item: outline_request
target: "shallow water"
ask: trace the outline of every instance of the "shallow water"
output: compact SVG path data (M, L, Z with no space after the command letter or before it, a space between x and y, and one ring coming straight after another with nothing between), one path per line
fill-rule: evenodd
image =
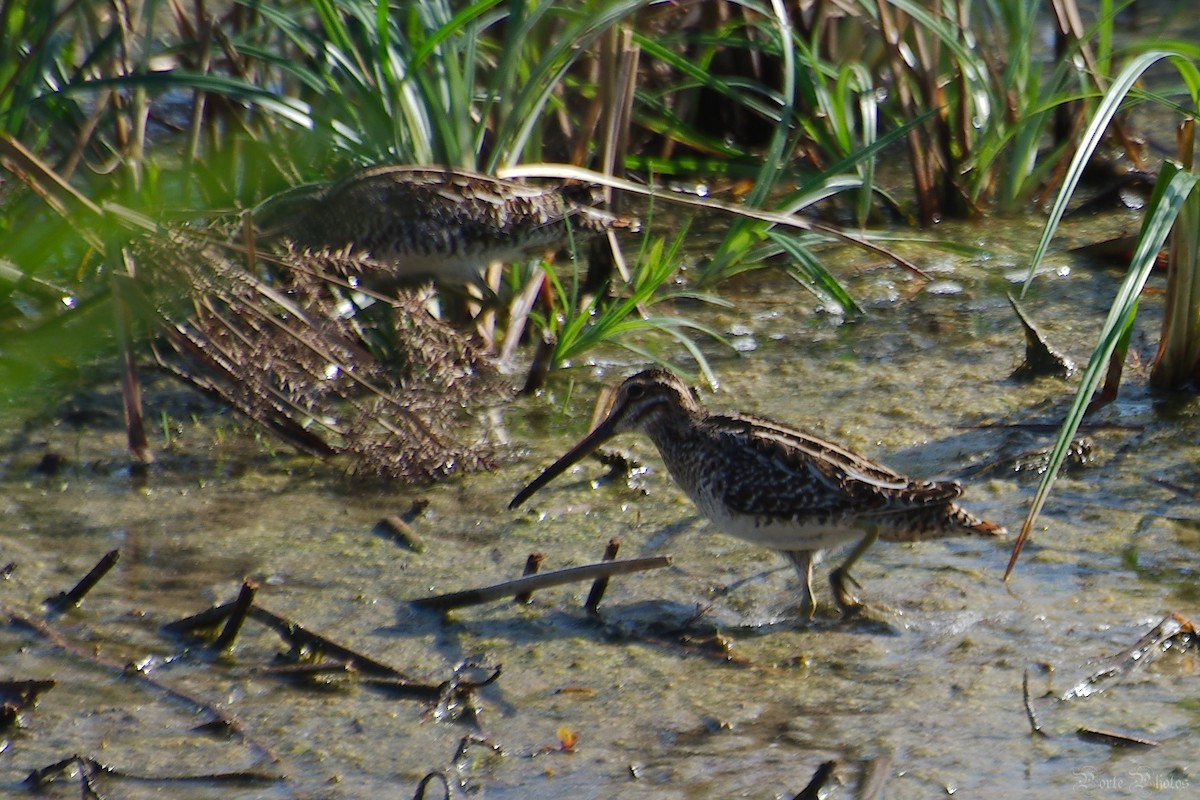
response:
M115 393L80 391L89 413L17 429L0 465L0 506L5 512L0 600L7 613L43 619L42 598L70 587L106 550L121 548L121 561L80 606L48 623L79 652L17 625L0 627L0 677L59 681L22 720L0 757L0 791L15 791L28 773L79 752L127 773L153 777L255 769L287 779L263 784L169 783L100 777L100 790L119 797L409 797L427 772L442 771L460 794L493 798L770 798L795 796L822 762L835 760L834 796L850 796L873 769L890 797L1192 796L1197 782L1193 737L1200 728L1195 652L1168 651L1089 697L1057 700L1173 612L1196 614L1200 501L1190 493L1200 461L1200 402L1147 393L1144 376L1157 331L1158 298L1145 300L1121 397L1098 416L1093 462L1064 474L1009 584L1000 581L1012 542L965 539L873 547L855 570L869 611L859 621L843 622L828 608L827 563L818 568L818 617L809 625L796 618L796 577L775 555L712 531L665 475L648 441L625 436L614 443L647 467L629 480L602 480L607 469L590 459L553 482L516 513L505 509L511 495L584 433L598 388L642 367L615 351L555 376L545 395L498 408L488 425L508 458L499 470L424 489L383 489L277 450L169 384L152 384L147 417L168 413L156 464L143 479L127 471ZM1009 382L1024 345L1004 293L1018 291L1037 222L991 222L938 232L980 246L978 257L911 249L936 280L922 289L900 271L847 253L829 259L870 313L855 321L819 310L811 297L773 272L750 273L726 289L737 309L680 308L725 332L739 347L705 346L721 385L705 402L808 428L913 476L961 478L968 487L964 504L979 516L1019 529L1038 479L1036 453L1054 434L1013 424L1058 421L1074 381ZM424 681L440 684L463 659L502 665L500 678L477 692L477 726L450 710L348 680L304 689L266 672L283 646L275 635L249 621L232 654L217 658L160 631L163 624L232 598L247 575L260 583L258 604ZM543 590L528 607L505 602L454 611L447 620L409 606L410 599L519 576L528 553L543 552L545 570L597 560L612 536L621 539L621 557L672 554L671 568L612 579L598 619L582 611L587 584ZM1059 250L1024 303L1058 349L1084 362L1119 275ZM429 504L411 523L426 548L413 553L372 529L384 515L405 513L417 498ZM164 686L215 706L239 720L246 741L195 731L211 716L164 692ZM1158 746L1116 748L1077 737L1080 726L1157 740ZM1032 735L1021 695L1024 674L1047 737ZM66 468L48 477L33 469L48 450L66 456ZM158 685L95 663L94 656L114 665L138 664ZM1096 235L1082 226L1064 230L1059 247ZM44 795L78 797L78 785L62 781Z

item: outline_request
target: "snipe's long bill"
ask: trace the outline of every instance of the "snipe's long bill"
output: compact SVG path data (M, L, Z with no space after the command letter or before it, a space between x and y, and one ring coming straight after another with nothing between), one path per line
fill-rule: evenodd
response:
M702 407L682 380L664 369L651 369L627 378L619 388L608 416L586 437L515 496L508 507L515 509L543 486L612 437L623 432L642 431L654 442L670 475L704 515L724 532L782 553L794 566L802 583L802 604L807 615L813 613L812 569L817 551L857 540L857 545L830 577L835 601L843 611L856 609L861 604L847 589L849 570L876 540L911 541L963 535L996 536L1006 533L999 525L978 519L956 504L963 491L959 483L914 481L839 446L806 433L751 416L714 414Z

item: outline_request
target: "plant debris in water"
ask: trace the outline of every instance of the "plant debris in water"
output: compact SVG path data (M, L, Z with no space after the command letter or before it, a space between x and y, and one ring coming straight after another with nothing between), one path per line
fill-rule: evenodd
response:
M1067 378L1074 372L1075 366L1072 361L1053 349L1047 342L1042 334L1013 297L1009 295L1008 300L1024 330L1026 342L1024 361L1011 374L1009 378L1020 381L1029 381L1046 376L1061 378Z
M306 452L322 457L348 455L355 470L412 482L432 481L457 472L487 468L493 462L485 445L459 441L455 432L468 401L497 388L495 375L469 339L430 315L420 291L402 291L392 296L356 291L361 275L387 268L364 254L286 250L274 255L256 254L266 276L226 257L223 250L179 233L142 238L134 257L151 266L151 300L164 332L163 345L155 347L155 359L173 375L232 406Z
M1049 693L1041 699L1048 705L1058 705L1072 700L1089 697L1110 688L1150 662L1158 655L1171 650L1197 652L1197 639L1195 626L1192 621L1176 613L1172 613L1163 619L1130 647L1111 657L1102 660L1100 667L1059 697ZM1075 733L1081 740L1105 744L1112 747L1157 747L1159 742L1144 736L1080 725ZM1023 681L1023 694L1026 714L1033 732L1043 737L1050 737L1040 720L1029 692L1029 673L1027 669Z
M1090 696L1101 691L1138 668L1143 667L1159 654L1171 649L1197 650L1196 630L1192 621L1174 613L1162 620L1129 648L1104 661L1102 667L1075 685L1061 697L1063 701Z

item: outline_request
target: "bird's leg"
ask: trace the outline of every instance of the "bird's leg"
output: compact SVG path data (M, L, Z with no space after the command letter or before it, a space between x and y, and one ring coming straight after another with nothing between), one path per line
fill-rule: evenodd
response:
M860 585L850 576L849 570L857 561L878 539L879 531L877 526L873 526L867 534L855 547L843 563L831 572L830 581L834 598L843 613L857 611L862 607L859 599L847 591L845 584L848 582L861 589Z
M812 588L813 566L816 551L800 550L784 551L783 555L792 563L800 579L802 596L801 605L801 611L807 618L811 619L815 611L815 596Z

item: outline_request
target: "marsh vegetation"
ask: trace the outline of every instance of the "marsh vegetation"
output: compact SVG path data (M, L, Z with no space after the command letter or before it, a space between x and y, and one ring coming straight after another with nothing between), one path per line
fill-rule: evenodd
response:
M938 787L1016 780L1018 769L978 768L990 727L1012 727L999 703L1002 661L1029 660L1029 622L1050 641L1037 658L1077 664L1119 649L1195 593L1191 426L1200 364L1200 206L1193 120L1200 105L1200 50L1187 3L1141 0L807 0L803 2L363 2L359 0L0 3L0 409L11 437L0 469L21 534L4 535L4 612L48 627L9 625L4 640L46 649L12 667L33 672L67 660L59 690L91 669L32 597L84 571L123 529L139 542L115 569L151 568L105 602L101 635L84 613L64 636L95 637L136 662L139 649L180 660L190 679L250 680L222 660L201 663L127 618L127 605L160 599L152 619L163 624L227 596L244 573L271 579L312 625L338 625L370 605L346 630L408 663L442 651L448 663L430 669L502 706L520 763L477 741L450 759L444 734L421 731L399 772L408 786L448 758L461 782L527 797L535 758L568 758L576 735L631 763L652 752L643 796L722 796L763 788L727 773L705 784L705 765L747 758L769 772L773 746L799 747L812 775L818 758L866 759L864 736L907 768L929 762ZM919 566L922 583L879 582L923 623L889 616L879 630L776 631L778 574L753 579L747 595L715 589L753 573L754 556L711 543L664 579L629 579L604 626L543 610L471 615L451 633L403 610L399 636L374 604L473 584L501 558L479 531L533 467L581 431L598 386L651 361L673 366L738 409L828 427L831 439L891 451L913 473L962 476L988 512L1033 541L1026 596L1015 604L993 585L1008 554L956 549L943 566ZM417 164L565 189L625 223L593 243L568 224L561 245L464 281L397 285L373 278L394 268L363 249L323 249L265 235L272 209L381 166ZM887 733L859 725L870 704L836 710L856 679L882 688L901 663L889 634L931 651L909 663L927 683L947 668L966 690L923 695L980 718L962 758L905 750L906 701L880 688ZM549 701L567 736L530 724L504 684L545 712L534 674L552 675L569 700L583 670L568 666L581 639L596 674L621 683L623 652L647 707L680 700L672 670L696 668L702 701L666 721L660 741L620 733L646 721L606 694L586 713L559 695ZM724 701L725 666L694 666L692 642L663 648L653 620L687 621L697 591L715 603L715 630L741 630L767 691L740 710ZM642 511L618 480L616 501L584 500L593 517L554 554L566 561L593 560L608 523L646 532L652 556L693 525L670 501ZM1078 381L1007 382L1022 345L1005 294L1012 292L1058 345L1085 363ZM404 553L402 576L369 522L429 491L434 512L411 516L445 537L423 554ZM386 770L346 750L315 703L300 726L365 787L387 786ZM1169 744L1195 731L1195 706L1166 700L1175 666L1138 687L1146 709L1167 707L1156 735ZM465 665L477 650L509 652L522 677L485 680ZM1080 433L1101 437L1102 472L1056 478L1081 450ZM1114 238L1121 280L1065 248ZM215 502L219 555L200 553L206 498L215 485L230 492ZM1170 744L1148 760L1162 781L1192 781ZM810 702L793 708L794 659L814 659ZM526 518L499 523L507 540L536 551L539 527ZM302 758L297 790L268 779L282 797L319 784L320 760ZM1063 790L1083 779L1035 763L1025 775ZM1056 611L1072 603L1087 634L1067 644ZM573 782L615 785L615 771L559 767ZM326 564L315 593L301 603L306 558ZM66 756L31 734L39 768ZM266 730L288 728L266 702L252 710ZM726 751L714 737L728 725L753 730ZM1135 587L1103 584L1103 569L1132 572ZM904 550L880 556L889 571L914 568ZM991 614L990 645L962 632ZM1122 607L1120 644L1099 633ZM818 736L800 720L837 720ZM574 519L554 504L538 520ZM1096 569L1079 547L1106 551ZM730 563L705 574L686 564ZM1166 497L1146 499L1147 477ZM260 637L246 651L272 653Z

